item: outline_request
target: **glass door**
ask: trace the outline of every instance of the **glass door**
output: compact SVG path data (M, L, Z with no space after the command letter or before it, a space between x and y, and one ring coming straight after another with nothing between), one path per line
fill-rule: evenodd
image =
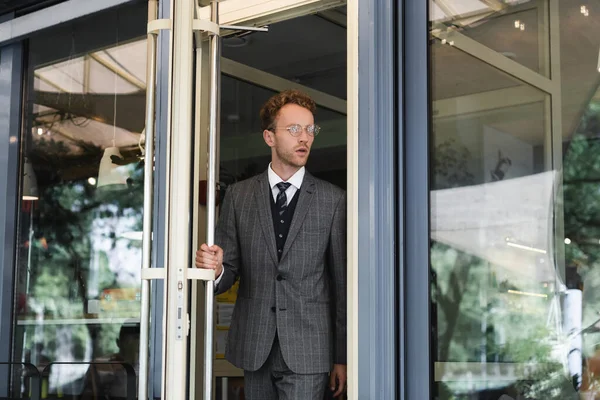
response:
M277 92L292 88L301 90L313 98L318 107L315 117L322 129L313 146L307 168L312 174L345 189L346 185L346 91L347 83L346 16L345 1L294 1L278 2L229 0L220 4L220 24L253 27L262 27L268 23L268 32L259 32L246 29L221 29L219 87L220 94L218 122L219 126L218 146L214 155L218 169L218 189L216 203L223 199L230 185L264 172L270 163L270 149L263 141L259 112L266 100ZM207 330L212 330L213 342L211 363L214 371L210 375L214 399L242 399L244 395L243 372L224 358L228 332L237 296L237 285L214 299L214 307L210 307L214 326L206 326L206 294L204 284L193 284L191 296L190 398L203 399L202 385L206 376L205 346ZM207 149L210 118L210 41L197 41L196 80L194 163L195 186L193 196L195 228L193 242L196 247L206 241L208 172L206 166L210 155ZM198 14L203 19L210 17L210 7L200 8Z

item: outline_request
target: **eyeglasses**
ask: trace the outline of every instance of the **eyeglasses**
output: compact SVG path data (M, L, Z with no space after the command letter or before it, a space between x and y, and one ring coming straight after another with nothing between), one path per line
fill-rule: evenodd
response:
M272 131L279 129L284 129L288 131L292 137L298 137L304 129L308 135L317 136L321 129L321 127L315 124L310 124L303 127L302 125L298 124L293 124L283 128L273 128Z

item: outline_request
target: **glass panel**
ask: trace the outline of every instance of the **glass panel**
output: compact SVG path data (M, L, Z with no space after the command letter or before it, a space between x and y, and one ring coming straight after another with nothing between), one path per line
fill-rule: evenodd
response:
M598 145L600 102L597 37L600 27L591 19L600 12L600 1L584 3L563 0L532 2L484 2L490 7L494 5L523 21L535 3L538 15L544 10L559 24L545 28L554 56L551 78L557 82L552 93L544 93L490 64L487 58L436 39L431 43L433 114L431 137L431 254L434 392L437 399L600 399L600 314L600 219L600 149ZM500 53L507 37L482 27L493 26L500 11L478 19L479 36L462 32ZM443 19L445 14L436 7L445 2L435 0L432 19ZM539 54L531 41L531 51Z
M432 0L431 19L434 32L457 32L491 49L520 64L545 76L549 76L548 53L545 46L548 37L547 28L547 18L548 14L546 0L504 1L486 1Z
M437 100L439 89L447 87L436 80L433 85L434 108L437 112L432 125L431 266L433 273L432 291L436 331L434 343L436 386L442 399L500 388L506 383L506 374L519 377L519 372L509 368L524 368L532 338L546 331L555 284L553 243L548 236L552 226L552 193L554 180L552 172L545 172L545 144L547 140L545 104L548 96L517 81L510 88L464 94L459 97ZM479 61L474 75L503 81L511 78ZM493 369L501 364L509 366L506 371ZM475 79L471 88L476 89L479 81ZM433 57L445 54L434 50ZM542 349L531 350L542 356ZM469 78L461 74L456 80ZM445 81L445 76L438 76L439 81Z
M33 364L42 374L42 396L56 398L124 398L135 391L139 341L141 238L143 195L143 165L141 151L145 114L146 11L144 3L101 14L31 38L29 44L23 135L23 162L22 201L18 227L16 300L14 339L14 361ZM29 387L18 383L21 373L15 370L13 389L14 396L27 392Z

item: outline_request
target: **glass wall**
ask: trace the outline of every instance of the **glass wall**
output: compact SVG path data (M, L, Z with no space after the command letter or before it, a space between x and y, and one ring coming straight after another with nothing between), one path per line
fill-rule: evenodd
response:
M430 249L434 394L437 399L600 399L600 94L599 33L600 1L547 0L495 1L430 0L430 81L432 97L432 117L430 143L431 244Z
M142 3L85 18L50 31L38 34L28 40L24 88L25 98L22 125L22 198L18 224L16 258L16 293L13 350L13 361L33 364L42 374L42 397L47 398L122 398L135 391L138 359L141 268L141 233L142 227L146 57L146 5ZM20 382L21 375L14 373L12 387L14 397L27 394L30 388Z

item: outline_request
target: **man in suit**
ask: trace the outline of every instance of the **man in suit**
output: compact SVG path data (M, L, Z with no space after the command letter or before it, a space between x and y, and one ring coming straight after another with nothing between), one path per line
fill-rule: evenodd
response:
M213 246L202 245L196 254L196 267L215 269L217 294L227 291L239 277L239 289L227 341L226 358L234 365L244 370L246 398L250 400L288 399L293 400L322 400L328 386L337 398L342 392L346 382L346 196L343 190L308 173L305 167L313 142L320 129L314 122L315 102L300 91L290 90L275 95L264 105L260 113L264 141L271 148L272 160L265 173L230 186L224 199Z

